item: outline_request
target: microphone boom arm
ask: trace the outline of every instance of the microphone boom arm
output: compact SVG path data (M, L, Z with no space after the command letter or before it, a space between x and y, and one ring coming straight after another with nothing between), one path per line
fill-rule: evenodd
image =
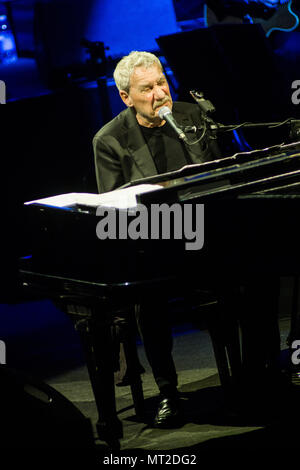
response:
M215 108L212 103L204 98L203 93L193 90L189 92L199 106L201 110L202 117L208 128L213 134L215 139L217 132L226 132L233 131L244 128L261 128L265 127L269 128L273 128L288 124L291 126L290 137L293 138L299 139L300 135L300 120L289 118L284 121L280 122L267 122L257 123L247 122L240 124L233 124L225 125L216 122L208 115L215 111Z

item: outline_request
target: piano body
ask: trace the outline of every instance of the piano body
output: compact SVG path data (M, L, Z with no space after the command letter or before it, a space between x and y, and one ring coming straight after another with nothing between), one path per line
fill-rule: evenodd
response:
M99 240L96 235L96 226L99 220L96 205L73 203L60 207L54 206L42 200L24 205L31 245L20 261L19 275L22 288L53 299L73 318L77 327L82 333L90 376L99 415L97 428L99 437L110 443L115 442L122 436L122 426L116 415L112 361L111 324L111 314L119 309L129 309L147 295L156 295L158 299L167 299L180 292L185 294L203 286L211 288L216 278L246 279L258 273L295 276L299 275L300 253L297 218L300 201L300 141L252 152L237 154L227 158L198 165L187 166L178 171L133 182L120 189L124 191L142 184L156 185L156 190L142 191L136 196L137 203L149 208L155 204L204 205L204 246L199 250L185 250L185 239L115 239ZM137 414L142 414L142 384L138 381L131 386ZM224 356L216 357L222 385L226 385L229 375L224 364ZM237 358L236 367L240 364Z

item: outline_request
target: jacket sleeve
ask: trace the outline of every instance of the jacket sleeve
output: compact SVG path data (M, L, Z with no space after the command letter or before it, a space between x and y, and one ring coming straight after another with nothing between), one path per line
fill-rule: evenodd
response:
M117 149L119 145L115 138L111 136L103 136L97 134L93 140L93 144L95 167L97 185L99 193L111 191L119 187L125 183L120 158Z

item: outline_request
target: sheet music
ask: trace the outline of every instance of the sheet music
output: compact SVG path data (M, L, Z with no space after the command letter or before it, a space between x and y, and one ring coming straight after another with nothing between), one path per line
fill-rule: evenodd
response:
M161 185L149 184L143 184L134 186L122 189L119 189L101 194L85 193L67 193L26 202L23 204L28 205L36 203L56 207L69 207L77 205L77 204L96 207L100 206L120 208L126 208L135 207L137 204L137 195L156 190L162 189Z

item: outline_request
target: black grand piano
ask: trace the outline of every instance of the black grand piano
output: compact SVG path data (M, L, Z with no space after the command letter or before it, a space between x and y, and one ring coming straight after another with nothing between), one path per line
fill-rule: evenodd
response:
M109 443L116 442L122 435L122 425L116 413L112 356L111 321L113 313L121 309L128 311L146 295L154 295L165 301L179 292L183 295L213 286L216 279L245 279L257 274L299 276L300 250L298 228L298 215L300 211L300 141L242 153L211 162L188 166L177 171L133 182L118 191L125 195L132 188L147 184L150 190L136 191L136 204L150 209L154 205L166 203L169 208L174 203L183 209L188 204L193 210L198 205L204 205L204 244L199 250L187 250L185 237L170 236L165 239L140 238L136 239L114 237L101 240L95 235L98 221L97 208L101 205L116 213L126 210L130 218L130 209L114 208L98 195L95 204L90 204L75 196L59 206L47 199L32 202L24 205L30 244L19 264L19 278L23 289L51 298L73 319L76 327L82 334L89 372L99 416L97 427L99 437ZM226 365L224 346L228 348L232 375L239 366L238 348L234 334L228 343L214 344L218 368L222 385L226 386L229 379L229 370ZM142 387L138 376L132 390L137 414L142 414Z

